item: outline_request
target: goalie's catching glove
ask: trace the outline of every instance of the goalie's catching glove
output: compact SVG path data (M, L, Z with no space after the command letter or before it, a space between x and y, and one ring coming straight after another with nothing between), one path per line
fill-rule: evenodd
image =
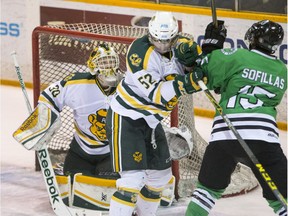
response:
M200 86L198 85L198 81L203 79L204 83L207 83L207 79L208 78L204 77L204 73L200 67L195 67L193 70L193 72L188 72L190 73L183 75L185 76L177 75L175 78L173 84L174 89L177 97L180 97L181 95L190 94L201 90Z
M224 21L220 20L217 20L218 25L217 29L214 25L213 22L209 23L206 28L205 33L204 40L202 44L202 49L204 54L206 54L210 53L214 50L218 49L222 49L227 35L227 30L224 25Z
M195 65L197 59L199 59L199 55L203 54L202 53L202 51L199 45L191 39L190 41L180 43L175 49L175 55L179 62L183 65L187 67L191 67L194 65Z
M179 160L182 158L191 154L193 147L193 139L191 131L185 126L183 125L178 128L174 127L168 128L170 127L163 126L167 140L169 148L169 152L172 159L175 160Z

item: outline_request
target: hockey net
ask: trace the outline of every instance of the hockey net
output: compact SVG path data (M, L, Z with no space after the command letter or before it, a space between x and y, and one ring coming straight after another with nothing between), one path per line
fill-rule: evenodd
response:
M120 69L126 72L125 55L129 45L135 38L140 37L147 33L147 29L142 27L136 27L106 24L84 23L77 23L75 24L69 24L45 26L40 26L34 29L32 37L33 51L33 75L34 105L36 105L41 91L54 82L62 79L66 76L73 72L89 72L86 63L93 48L105 42L114 47L120 58ZM178 186L176 189L176 197L185 197L191 195L198 175L202 159L207 142L200 136L195 127L194 114L193 95L182 97L177 107L168 118L162 121L169 126L177 126L186 125L192 132L194 140L194 145L192 153L185 158L178 161L173 161L173 173L176 178L176 183ZM73 123L73 115L70 107L65 107L61 114L62 127L53 137L48 146L52 163L54 164L63 162L74 132ZM231 183L224 193L224 196L231 196L247 192L257 187L258 183L250 169L243 165L239 164L233 174ZM192 37L191 35L180 33L183 35Z

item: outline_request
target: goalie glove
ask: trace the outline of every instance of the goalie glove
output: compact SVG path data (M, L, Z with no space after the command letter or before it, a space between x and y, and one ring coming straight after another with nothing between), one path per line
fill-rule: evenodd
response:
M199 45L191 39L191 40L186 41L179 44L175 49L175 55L179 62L183 65L187 67L191 67L196 64L196 60L198 60L199 59L201 54L202 54L202 51Z
M22 124L13 134L16 141L23 145L26 149L31 150L31 149L36 150L40 150L44 144L49 143L52 138L53 134L61 127L61 122L58 114L43 104L38 104L37 106L26 120Z
M198 81L203 80L206 85L207 81L207 77L204 76L204 73L200 67L195 67L193 70L193 72L188 72L190 73L183 75L185 76L177 75L175 78L173 82L173 86L177 97L180 97L181 95L190 94L201 90L200 86L198 85Z
M170 155L173 160L179 160L182 158L191 154L193 147L193 143L192 134L189 129L185 126L181 126L180 128L173 127L169 128L170 127L163 126L167 140L169 148Z
M202 44L202 49L204 54L206 54L210 53L214 50L218 49L222 49L227 35L227 30L224 25L224 21L220 20L217 20L218 24L218 25L217 29L212 22L207 25L205 32L204 40Z

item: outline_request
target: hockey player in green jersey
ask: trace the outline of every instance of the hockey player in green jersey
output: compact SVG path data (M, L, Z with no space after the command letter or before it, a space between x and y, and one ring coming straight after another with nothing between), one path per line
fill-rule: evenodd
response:
M208 80L207 85L208 89L218 89L221 95L220 104L223 109L223 113L227 115L241 136L246 142L256 157L273 180L283 197L287 199L287 159L281 148L276 120L277 113L276 108L280 103L287 88L287 68L283 62L273 55L282 41L284 36L284 32L282 26L274 22L267 20L263 20L252 25L246 33L245 38L249 43L249 50L245 49L228 49L216 50L206 56L201 63L201 69L204 75ZM258 170L248 157L243 149L220 115L216 112L214 120L209 144L206 149L198 178L197 186L193 193L192 198L186 211L186 216L207 216L230 182L230 177L238 162L243 163L250 167L258 180L263 190L263 196L277 215L282 216L287 216L287 212L282 204L276 198L260 174Z

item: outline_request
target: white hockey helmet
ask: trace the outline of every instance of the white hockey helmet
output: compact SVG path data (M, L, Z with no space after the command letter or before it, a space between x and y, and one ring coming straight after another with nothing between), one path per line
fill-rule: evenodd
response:
M113 48L106 44L101 44L92 51L87 62L87 65L90 70L90 73L93 75L97 74L98 80L100 81L101 85L106 86L114 87L118 84L120 77L121 73L119 69L119 57L118 55Z
M148 28L149 30L149 41L155 46L155 50L162 54L167 52L171 50L171 48L175 43L177 41L178 35L178 23L174 16L173 16L171 12L156 12L149 22Z

